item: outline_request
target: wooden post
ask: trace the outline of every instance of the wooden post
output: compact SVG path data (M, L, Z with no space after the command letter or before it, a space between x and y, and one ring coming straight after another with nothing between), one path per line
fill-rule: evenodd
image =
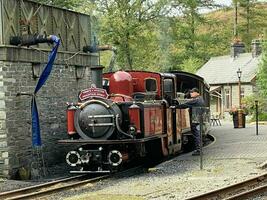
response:
M256 135L258 135L258 100L255 100L255 104L256 114Z

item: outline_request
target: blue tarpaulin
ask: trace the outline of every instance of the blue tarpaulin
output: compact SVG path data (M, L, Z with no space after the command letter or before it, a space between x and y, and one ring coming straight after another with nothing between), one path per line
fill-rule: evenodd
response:
M60 44L60 39L57 37L53 35L52 34L51 39L55 45L54 46L48 58L48 62L39 79L33 94L31 105L32 119L32 145L35 146L40 146L42 145L41 138L40 130L39 119L38 110L35 97L37 93L45 83L49 76L51 72L55 58L56 58L57 51Z

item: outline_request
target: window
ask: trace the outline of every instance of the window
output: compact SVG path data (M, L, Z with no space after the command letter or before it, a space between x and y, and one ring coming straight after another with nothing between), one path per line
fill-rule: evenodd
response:
M245 95L244 96L245 92L244 88L241 88L240 94L241 98L242 99L243 99Z
M173 83L172 79L164 79L164 92L167 93L165 92L169 93L172 93L173 91Z
M230 109L230 90L229 89L225 89L225 107L226 109Z
M109 85L109 80L104 78L103 81L103 83L102 83L104 87L108 87Z
M104 88L107 92L108 94L109 92L109 79L105 79L104 77L103 81L102 85L103 83L103 90Z
M155 79L153 79L149 78L145 80L145 86L146 92L156 92L157 90L157 83Z
M170 104L171 102L171 101L174 97L175 99L174 89L174 85L173 81L174 82L173 80L168 78L169 79L164 79L163 84L164 93L164 97Z

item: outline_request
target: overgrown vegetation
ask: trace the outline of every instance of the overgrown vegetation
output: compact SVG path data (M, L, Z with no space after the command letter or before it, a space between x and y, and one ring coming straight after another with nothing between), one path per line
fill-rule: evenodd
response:
M267 106L267 102L265 97L261 95L260 96L256 94L251 94L253 95L247 96L243 99L242 100L243 105L245 106L247 111L248 111L248 114L252 116L251 119L253 121L255 121L256 117L256 107L255 100L259 101L258 102L258 119L264 121L266 121L267 119L267 109L266 111Z
M265 42L263 44L263 49L262 58L258 74L257 75L257 83L259 90L260 95L263 96L267 97L267 43L265 39Z
M266 101L267 93L267 46L266 39L262 41L263 43L263 47L262 58L257 76L257 80L256 80L258 91L258 92L246 97L242 101L247 108L250 114L252 114L252 120L255 120L256 116L255 103L255 101L258 101L258 104L259 120L267 120L267 99Z
M262 120L267 120L267 98L266 100L267 94L267 41L267 37L265 34L265 38L263 44L263 49L262 58L259 70L257 76L257 86L259 90L259 95L253 100L257 99L259 100L260 112L259 119Z

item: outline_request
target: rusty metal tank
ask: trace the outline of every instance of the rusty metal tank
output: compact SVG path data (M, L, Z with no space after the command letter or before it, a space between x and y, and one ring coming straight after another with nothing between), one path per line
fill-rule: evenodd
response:
M120 108L109 99L95 98L83 103L75 113L75 117L74 121L75 127L79 135L84 139L89 139L104 140L110 138L116 129L116 127L121 125L122 118L122 114Z

